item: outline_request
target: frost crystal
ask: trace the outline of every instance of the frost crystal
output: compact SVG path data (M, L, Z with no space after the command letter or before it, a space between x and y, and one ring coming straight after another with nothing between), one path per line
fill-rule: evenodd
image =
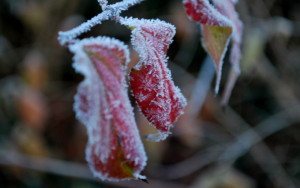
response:
M171 24L158 20L149 20L128 18L124 18L121 23L133 29L131 39L131 41L135 49L139 54L141 58L139 62L132 70L130 74L130 84L135 98L142 112L149 121L155 126L159 133L155 135L149 135L148 139L152 141L157 141L165 139L170 134L169 132L172 125L183 112L186 105L186 100L178 88L174 84L171 78L169 70L166 65L167 58L166 57L166 53L169 46L175 33L175 28Z
M125 77L127 64L129 60L128 49L124 44L116 40L104 37L85 39L70 46L70 50L75 54L73 65L76 71L82 74L85 78L78 88L78 91L75 97L74 109L77 117L87 128L89 138L86 150L86 158L95 176L103 180L119 180L133 178L138 178L146 163L146 158L143 146L135 123L134 116L127 93L127 87L125 83Z

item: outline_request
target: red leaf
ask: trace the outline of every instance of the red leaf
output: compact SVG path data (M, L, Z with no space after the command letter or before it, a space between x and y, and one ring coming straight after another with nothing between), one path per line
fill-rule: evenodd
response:
M221 14L210 4L208 0L183 0L183 3L187 14L189 18L200 24L210 25L219 26L230 26L230 21L227 19Z
M202 31L202 41L203 45L214 61L216 66L217 74L215 93L218 93L219 89L219 85L221 78L221 74L223 62L224 54L226 53L228 44L231 37L232 39L232 47L230 57L232 67L222 100L222 105L226 105L231 94L231 92L240 72L239 66L239 62L241 57L241 53L240 49L242 34L242 22L239 20L238 15L234 7L234 3L238 0L213 0L214 6L210 4L208 0L183 0L183 3L189 18L195 21L201 25Z
M125 83L125 77L128 60L128 51L126 46L122 43L116 40L102 37L85 39L71 46L70 49L75 55L74 60L74 69L86 77L79 86L77 96L76 94L74 108L77 118L87 127L89 139L86 151L86 158L92 171L96 177L105 180L119 180L131 178L143 178L140 174L146 163L146 158L143 146L135 123L134 116L127 93L127 87Z
M149 135L148 139L152 141L157 141L165 139L168 135L173 123L174 123L183 112L186 105L186 100L178 88L174 84L172 80L170 71L166 65L167 58L166 57L166 53L169 46L175 33L175 28L171 25L165 22L157 20L142 20L129 18L122 20L123 24L128 26L133 29L132 34L132 43L135 49L139 54L141 58L140 62L133 68L130 74L130 82L133 94L142 112L148 120L155 126L159 133L155 135Z
M232 33L232 25L231 21L217 10L210 4L208 0L184 0L183 3L189 18L195 21L201 25L202 31L202 43L207 52L208 52L214 61L217 72L217 77L216 82L215 93L218 93L219 89L219 85L221 78L221 74L223 62L224 55L227 49L228 44Z

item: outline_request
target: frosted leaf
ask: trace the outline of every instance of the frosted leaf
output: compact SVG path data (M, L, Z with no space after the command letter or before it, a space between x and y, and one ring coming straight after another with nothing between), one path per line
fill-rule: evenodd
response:
M175 33L175 28L171 24L158 20L150 20L127 18L125 18L120 22L132 29L131 41L135 50L140 54L140 62L131 70L130 77L130 83L133 93L138 105L145 116L156 128L159 134L147 136L150 141L157 141L165 139L170 133L169 131L173 124L183 112L186 105L186 100L178 88L174 84L171 78L169 70L166 65L167 58L166 53L169 46Z
M231 71L229 75L229 79L227 81L224 94L222 98L222 105L226 105L227 104L233 88L238 77L240 73L240 69L239 67L241 56L241 49L242 35L243 25L239 18L234 6L235 1L227 0L215 0L215 5L217 10L218 10L232 21L233 30L232 39L232 44L230 56L231 65L232 65Z
M225 17L212 6L209 2L209 0L183 0L183 3L187 14L189 18L200 24L212 25L213 26L231 26L231 21L229 20Z
M224 57L228 47L230 37L232 33L232 28L230 27L215 26L205 25L201 25L202 31L202 43L207 52L208 52L214 61L217 74L216 80L215 93L218 94L219 90L222 72L223 62Z
M234 7L234 3L230 0L214 0L217 11L218 10L224 15L229 18L232 22L233 31L232 38L232 47L230 56L230 60L235 70L239 73L239 63L241 56L241 51L240 49L242 37L242 32L243 26L241 21L239 20L238 15Z
M124 44L117 40L104 37L98 37L83 40L69 46L71 51L75 54L73 67L76 71L84 75L84 79L80 84L75 98L74 109L76 113L76 117L85 125L88 131L88 142L86 150L86 159L94 175L103 180L110 180L114 181L134 178L136 179L142 177L140 173L143 169L146 163L146 158L144 149L135 123L134 116L127 92L127 86L125 82L126 67L129 60L129 55L127 47Z
M215 93L218 93L219 89L219 85L221 78L223 60L230 39L232 39L232 46L231 50L230 59L232 65L232 69L230 73L222 100L222 105L226 105L231 94L231 92L240 72L239 66L239 62L241 57L241 51L240 49L242 37L242 22L239 20L238 15L234 7L238 0L213 0L214 6L210 4L208 0L183 0L184 6L189 17L196 22L201 24L202 32L202 41L203 45L206 50L214 60L217 72L217 77L216 82Z
M227 49L232 32L232 22L225 16L214 7L210 4L208 0L182 0L186 11L189 18L195 21L201 25L202 31L202 43L207 52L209 53L213 60L214 60L217 74L215 92L217 94L219 90L219 85L220 83L224 56Z

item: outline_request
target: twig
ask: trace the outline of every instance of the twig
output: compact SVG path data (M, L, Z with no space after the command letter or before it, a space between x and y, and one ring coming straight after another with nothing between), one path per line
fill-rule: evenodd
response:
M219 163L223 164L223 162L232 164L240 157L250 150L251 153L263 170L268 173L273 182L276 187L296 187L292 181L289 177L280 163L269 147L262 142L262 140L274 133L283 129L289 126L294 122L300 122L300 117L296 114L300 114L300 106L296 105L283 112L277 114L260 123L254 129L243 120L231 109L227 109L226 115L231 118L238 120L240 125L241 124L245 126L249 129L242 134L236 135L237 139L233 143L219 158ZM276 170L272 169L267 165L271 163ZM259 153L255 152L259 150ZM269 161L265 161L266 158ZM252 151L250 149L253 147ZM261 156L265 156L262 158Z
M232 67L230 71L228 79L226 83L225 90L222 97L221 101L221 105L225 107L226 106L227 106L229 100L232 93L234 87L236 83L240 73L236 69Z
M215 74L215 70L213 62L210 56L207 56L203 64L196 80L196 81L192 95L189 102L190 104L190 109L188 110L193 118L200 112L202 107L205 100L214 76Z
M94 178L87 166L88 165L77 163L64 161L62 160L48 158L38 157L31 156L20 153L16 151L4 150L0 150L0 165L9 166L14 166L32 170L64 176L83 179L93 181L100 182L103 184L110 185L116 187L139 187L143 188L162 187L182 188L186 186L169 182L165 182L152 179L148 179L149 184L145 184L145 183L141 181L137 181L133 180L134 181L110 182L103 182L96 178Z
M169 180L185 177L193 173L207 165L211 164L211 163L215 162L219 155L224 151L224 147L220 146L214 146L205 150L205 151L201 150L199 151L191 157L183 161L173 165L160 167L154 170L156 171L151 173L151 175L155 177L158 177L166 179L171 179Z
M228 162L233 163L239 158L249 151L252 147L259 143L264 139L269 136L283 129L288 127L294 123L300 122L300 105L298 104L272 116L263 121L256 126L245 131L237 136L236 140L230 144L226 147L221 147L217 146L207 149L207 151L200 151L193 156L181 162L174 165L169 166L160 168L156 173L161 172L159 173L160 177L168 179L176 179L184 177L189 175L195 172L205 166L218 161Z
M104 11L91 19L72 29L68 31L60 32L59 33L58 39L61 45L69 45L75 43L77 40L75 38L84 33L88 31L93 27L97 25L102 23L102 21L108 20L110 19L117 20L117 18L120 14L122 11L126 10L130 7L143 1L145 0L125 0L111 5L107 5L107 1L102 1L100 0L98 1L103 10Z
M84 33L90 30L90 29L103 21L108 20L111 15L111 11L110 14L106 14L100 13L100 14L85 22L78 26L79 27L74 28L71 30L63 32L59 32L59 34L58 39L61 45L67 45L72 44L76 42L76 40L75 38Z

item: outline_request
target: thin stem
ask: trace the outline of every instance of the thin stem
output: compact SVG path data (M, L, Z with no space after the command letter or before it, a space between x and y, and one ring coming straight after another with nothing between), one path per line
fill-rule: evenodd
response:
M270 117L258 124L253 128L249 128L245 131L237 136L237 138L231 143L224 143L228 146L215 146L207 149L207 152L200 151L193 156L185 160L173 165L159 168L159 170L155 171L156 176L158 173L160 177L170 179L176 179L184 177L189 175L195 172L205 166L217 162L220 164L232 164L239 158L249 152L252 147L262 142L266 138L273 134L282 130L292 125L297 122L300 122L300 104L298 104ZM281 166L279 171L284 175L286 180L290 180ZM288 181L288 183L291 187L295 187L292 181ZM242 124L246 124L245 122Z
M75 38L84 33L90 30L90 29L103 21L108 20L110 16L110 15L108 14L112 12L106 12L106 14L102 14L105 12L103 12L101 13L89 20L74 28L68 31L63 32L59 32L59 34L58 39L61 45L68 45L72 44L78 40Z
M120 13L125 10L126 10L132 6L133 6L145 0L124 0L124 1L116 3L112 5L109 6L114 9L119 9L117 10L121 12Z
M97 25L102 23L102 21L109 20L109 19L118 20L118 18L121 12L126 10L130 7L134 5L143 1L145 0L131 0L123 1L116 3L112 5L107 5L107 1L105 0L98 0L99 3L102 8L103 12L99 14L91 19L72 29L68 31L63 32L59 32L59 34L58 39L61 45L69 45L73 44L77 41L76 37L88 31L93 27Z
M239 75L239 73L235 68L231 68L229 75L229 76L228 80L226 84L224 93L222 97L221 104L223 106L227 106L229 99L232 93L232 91L236 83L237 79Z
M215 69L213 63L213 61L210 56L207 56L198 75L195 85L190 101L191 106L190 108L190 112L193 118L194 117L201 111L199 110L201 110L207 94L210 88L211 83L213 79L215 73Z
M268 175L270 179L273 183L275 187L288 187L292 188L296 187L276 156L272 151L263 141L267 137L272 134L290 125L294 122L300 121L296 114L299 114L300 107L299 104L287 109L287 110L270 117L267 120L263 121L253 128L242 119L235 111L228 107L226 110L226 117L230 118L235 120L235 122L226 120L224 124L233 135L237 138L225 151L219 158L219 164L223 164L225 163L231 165L239 158L249 151L250 153L260 166ZM248 130L241 134L234 132L231 126L227 125L233 123L244 127L248 129Z
M49 173L57 175L69 177L78 178L91 181L99 182L108 186L117 187L138 187L142 188L159 187L165 187L180 188L187 187L181 184L164 181L157 180L150 178L148 180L151 184L146 184L141 181L130 181L114 182L102 181L92 176L92 175L86 164L65 161L57 159L31 156L21 153L17 151L10 150L0 149L0 165L7 166L11 166L34 170L46 173Z

